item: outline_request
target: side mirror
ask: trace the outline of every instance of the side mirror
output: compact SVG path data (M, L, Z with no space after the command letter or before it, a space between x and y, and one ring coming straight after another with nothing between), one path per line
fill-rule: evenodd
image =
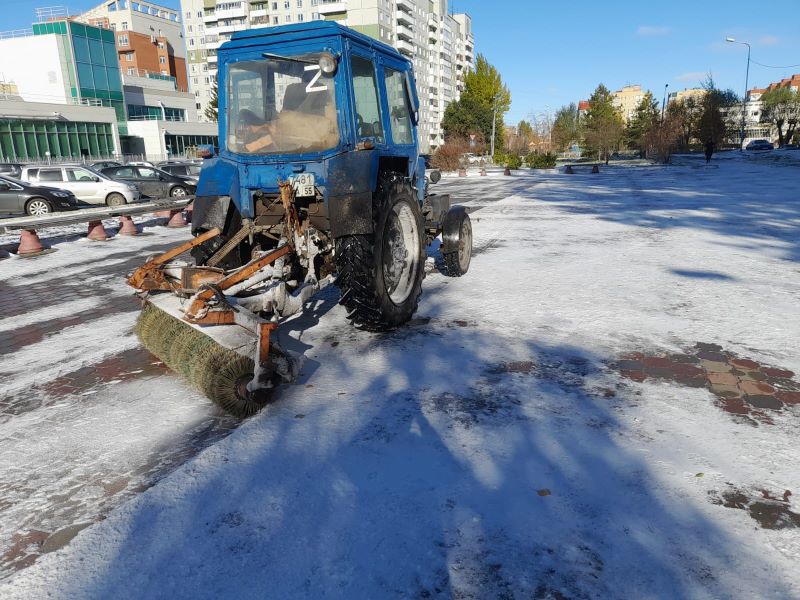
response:
M432 183L438 183L441 179L441 172L438 170L432 170L429 174L429 178L431 182Z

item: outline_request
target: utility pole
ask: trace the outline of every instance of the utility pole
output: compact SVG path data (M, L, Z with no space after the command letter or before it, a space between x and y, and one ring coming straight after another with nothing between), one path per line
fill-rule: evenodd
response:
M728 36L724 41L731 43L736 43L746 45L748 49L745 85L744 94L742 100L742 113L741 120L740 143L740 152L744 150L745 130L746 106L747 95L748 91L749 69L751 48L749 43L745 42L740 42Z
M668 85L670 84L666 83L664 87L664 93L662 102L661 119L661 120L662 125L664 121L664 117L666 102Z

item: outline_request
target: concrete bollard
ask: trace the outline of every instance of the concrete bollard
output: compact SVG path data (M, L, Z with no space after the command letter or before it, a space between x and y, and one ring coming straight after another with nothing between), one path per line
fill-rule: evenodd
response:
M467 176L467 172L466 169L463 168L459 168L458 172L458 176L461 177L465 177Z
M109 239L109 236L103 225L102 221L96 220L98 221L90 221L88 225L87 238L94 241L105 241Z
M187 223L184 217L182 208L175 210L170 210L170 217L166 227L174 228L185 227Z
M567 165L565 168L565 174L575 174L571 165Z
M133 221L132 217L122 215L124 216L120 216L120 227L117 235L130 236L134 236L139 235L139 231L136 225Z
M597 165L593 165L591 172L592 174L600 173L599 166Z
M39 255L45 250L35 230L21 230L20 243L17 252L19 256L27 257Z
M485 168L481 168L480 172L480 176L487 176L487 173Z
M504 176L510 176L511 174L510 168L509 167L505 167L504 172Z

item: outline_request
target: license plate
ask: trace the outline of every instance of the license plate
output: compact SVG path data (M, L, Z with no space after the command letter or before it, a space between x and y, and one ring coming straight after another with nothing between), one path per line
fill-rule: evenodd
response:
M304 173L298 175L293 178L293 184L295 191L297 197L315 197L315 178L314 174L308 173Z

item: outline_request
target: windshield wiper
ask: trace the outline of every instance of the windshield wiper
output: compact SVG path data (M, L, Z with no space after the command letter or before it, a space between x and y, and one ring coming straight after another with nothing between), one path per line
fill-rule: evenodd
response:
M316 65L319 63L315 60L312 60L295 57L290 57L269 53L262 53L263 58L296 62L304 64L309 64Z

